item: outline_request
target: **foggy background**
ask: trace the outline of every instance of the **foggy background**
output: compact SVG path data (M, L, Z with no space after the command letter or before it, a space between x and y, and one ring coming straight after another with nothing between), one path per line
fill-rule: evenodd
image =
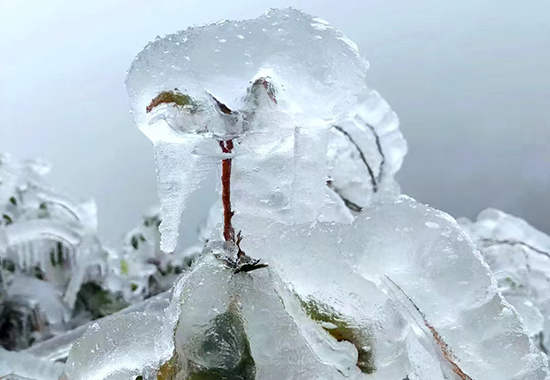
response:
M19 159L38 157L48 160L53 167L48 179L54 187L74 196L96 199L99 210L100 235L109 245L118 246L124 233L140 222L140 216L157 202L155 174L152 146L133 124L123 81L132 59L152 39L190 26L225 19L255 18L271 7L293 6L327 20L354 41L371 64L368 84L379 91L400 117L402 130L409 144L409 153L398 176L403 192L455 216L473 217L484 208L495 207L524 218L538 228L550 233L550 172L550 121L550 0L453 1L433 0L244 1L106 0L82 1L0 0L0 151L9 152ZM188 243L214 195L214 189L200 191L192 200L183 220L184 240Z

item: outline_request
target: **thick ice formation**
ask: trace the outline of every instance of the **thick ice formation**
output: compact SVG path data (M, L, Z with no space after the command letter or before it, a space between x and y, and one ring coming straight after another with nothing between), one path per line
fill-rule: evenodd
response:
M357 216L352 225L319 223L315 228L305 225L291 227L262 218L250 218L246 228L250 233L242 243L247 253L269 259L271 267L237 274L226 263L226 257L236 254L232 243L210 241L202 256L175 286L171 304L163 313L148 316L135 313L99 323L71 351L66 370L67 377L73 379L127 378L132 377L175 379L230 378L263 380L268 379L435 379L540 380L549 378L546 357L535 348L515 310L502 298L488 268L467 236L449 216L405 197L372 203Z
M149 367L158 367L160 359L154 347L162 328L161 320L158 315L141 312L137 312L119 316L115 316L107 319L100 324L94 323L77 343L72 348L65 367L65 374L64 378L73 380L103 380L126 379L135 378L143 373Z
M197 27L158 39L146 46L133 63L126 82L136 123L154 144L163 223L161 227L163 250L172 251L176 245L179 220L187 198L223 158L234 157L234 203L239 213L261 214L286 223L300 223L318 220L351 221L351 216L343 202L356 211L368 204L371 195L380 189L395 188L393 176L400 166L407 146L399 131L397 117L377 93L367 88L365 82L367 62L360 57L355 45L325 21L292 9L270 11L257 19L237 22L228 21ZM217 141L230 141L235 144L235 150L223 156Z
M209 251L177 284L171 306L165 310L164 327L157 313L134 313L113 317L94 325L72 349L65 368L65 376L69 379L126 379L141 376L145 378L182 379L222 378L233 379L279 379L283 378L312 379L344 378L333 365L321 362L302 338L294 321L285 311L275 284L279 280L266 270L255 277L245 273L236 275ZM332 338L330 345L347 354L348 365L355 363L350 345L339 343ZM310 321L310 329L321 330ZM288 366L280 368L281 361L288 362Z
M498 282L499 288L508 301L512 304L521 316L540 349L547 353L550 346L550 237L531 226L524 220L494 209L487 209L479 214L478 219L474 222L461 218L460 223L477 245L483 257L490 266Z
M361 212L350 226L318 224L314 230L307 226L293 229L259 219L248 219L246 226L247 234L241 245L248 254L266 259L303 300L330 306L339 314L352 321L366 321L372 330L374 366L382 378L395 379L406 376L416 363L406 364L407 347L415 346L407 338L411 330L436 363L435 369L450 377L455 371L455 365L472 379L547 379L546 360L534 347L516 313L501 296L490 272L465 233L461 231L450 216L418 203L406 196L393 200L376 202Z
M333 379L344 378L339 370L351 374L356 360L351 345L337 342L327 334L317 335L325 340L315 342L318 346L323 345L337 353L321 360L304 338L300 329L320 329L310 320L308 326L299 326L307 319L303 311L295 316L289 315L285 303L292 299L273 272L267 269L254 272L235 274L212 255L208 253L199 264L176 287L174 302L181 302L181 307L174 335L177 359L182 373L207 373L215 368L229 378L258 379Z
M147 379L335 380L339 379L404 380L550 380L547 359L528 336L540 333L542 321L525 297L515 303L527 322L527 328L514 308L504 299L487 264L468 237L451 217L400 194L394 178L407 147L398 129L397 118L382 99L364 85L366 65L351 42L325 22L292 9L271 11L255 20L236 22L226 21L181 32L150 43L135 60L126 79L136 123L155 145L163 223L160 227L162 248L173 251L181 212L189 195L215 167L222 166L223 225L214 226L202 254L175 285L169 306L159 299L152 309L108 317L95 322L69 353L63 379ZM163 258L155 253L156 232L140 228L129 235L127 251L118 262L121 274L147 272L151 260ZM472 229L472 235L498 231L489 220ZM526 230L534 241L547 241L524 226L509 233ZM543 249L525 241L525 246L539 254ZM130 252L139 260L134 266ZM21 368L11 372L21 376Z

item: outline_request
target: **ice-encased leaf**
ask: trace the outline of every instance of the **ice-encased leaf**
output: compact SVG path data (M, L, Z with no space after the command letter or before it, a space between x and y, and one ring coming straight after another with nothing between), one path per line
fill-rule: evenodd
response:
M319 224L313 229L307 226L293 228L259 219L247 219L247 238L242 241L243 249L251 256L262 256L302 298L316 299L333 306L338 312L355 320L365 320L374 327L374 362L377 372L400 366L402 371L387 377L407 376L409 358L397 358L388 347L398 348L406 345L403 336L411 328L416 331L419 340L440 364L441 369L449 376L455 365L473 379L546 379L548 375L546 358L535 348L517 314L498 292L494 278L467 236L448 215L418 203L406 196L393 200L387 200L374 203L357 216L351 227ZM382 282L388 277L401 289L402 295L397 297L395 292L389 292ZM388 362L393 356L395 364L388 366ZM395 333L401 338L390 338ZM394 313L400 315L389 318Z
M222 379L255 380L255 363L250 350L250 345L244 327L244 322L237 305L230 304L228 310L214 317L206 331L200 331L197 335L195 344L187 358L190 375L190 380L203 380L213 378Z
M68 306L62 302L62 294L53 284L34 278L28 278L30 277L16 274L7 289L7 296L12 299L20 298L33 307L38 307L39 311L43 314L48 323L59 326L70 319L70 310Z
M233 110L243 110L249 108L247 90L252 82L260 77L270 76L273 81L284 86L277 88L276 97L277 104L287 113L303 123L315 119L335 119L355 103L357 97L365 87L364 82L367 64L359 55L356 47L340 32L324 21L294 9L273 9L256 19L243 21L223 21L204 26L192 27L149 43L132 64L127 81L134 117L139 128L147 128L149 122L146 108L160 92L178 90L198 100L208 98L208 92Z
M296 305L275 275L267 269L235 274L211 254L206 254L180 281L176 286L172 303L166 322L167 329L163 336L170 336L170 331L175 328L174 339L175 354L179 362L180 376L191 376L194 370L192 363L199 363L203 370L228 367L226 363L238 363L249 348L251 355L248 368L254 363L256 380L295 379L344 379L339 370L347 371L351 377L358 375L358 369L352 370L357 357L351 344L339 343L319 328L316 341L311 334L317 327L299 307L289 314L287 305ZM213 334L213 326L228 313L232 314L236 326L243 326L232 329L241 336L235 337L230 345L217 333ZM220 346L212 352L203 350L205 341L212 345L212 338ZM321 346L332 347L332 356L321 354L322 361L318 355Z
M494 209L488 209L481 212L474 222L464 219L459 220L461 225L469 234L490 266L498 282L499 288L505 297L507 301L511 303L522 317L529 330L531 336L535 337L540 348L547 353L550 346L550 236L536 229L524 220Z

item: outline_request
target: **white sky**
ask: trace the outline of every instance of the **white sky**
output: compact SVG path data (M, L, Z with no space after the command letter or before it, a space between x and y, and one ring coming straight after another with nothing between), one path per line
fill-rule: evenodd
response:
M149 142L135 127L128 112L128 103L123 81L132 59L150 39L194 25L223 19L240 19L256 17L270 7L294 6L328 20L358 44L361 52L371 63L369 84L384 96L400 117L403 131L409 143L410 152L398 177L405 193L455 216L474 216L485 207L497 207L525 218L536 226L550 232L550 148L550 125L547 114L550 109L550 0L454 1L437 0L303 1L178 1L110 0L76 1L0 0L0 149L21 158L42 157L54 164L50 179L55 186L73 195L96 198L99 208L101 236L114 245L149 207L157 202L153 156ZM185 239L189 240L213 192L202 192L184 217Z

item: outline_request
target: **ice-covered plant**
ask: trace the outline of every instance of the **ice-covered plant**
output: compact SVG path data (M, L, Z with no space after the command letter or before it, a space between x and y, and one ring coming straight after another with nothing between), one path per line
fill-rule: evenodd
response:
M223 235L231 241L232 209L225 207L225 227L216 228L201 260L178 284L164 324L168 341L175 330L174 342L158 360L179 361L179 376L193 376L186 362L195 354L197 326L206 326L238 299L258 378L457 378L464 379L547 378L546 359L535 349L517 315L496 289L493 277L471 243L452 218L400 195L392 175L399 169L406 150L395 115L380 96L365 86L366 63L359 55L354 44L324 21L292 9L271 11L256 20L240 22L226 21L181 32L152 42L137 56L126 79L136 123L154 143L157 161L163 249L175 248L179 220L187 198L220 158L215 141L222 141L222 158L233 165L231 188L235 226L247 234L235 249L216 242ZM242 251L270 262L270 268L248 274L230 274L214 258ZM227 172L222 169L222 196L229 193ZM216 357L204 363L204 367L216 366ZM494 348L496 342L507 342L507 347ZM268 309L277 319L261 314ZM491 332L479 336L479 329Z
M221 203L214 206L210 224L211 230L202 253L177 280L169 300L155 299L137 311L115 315L94 323L73 346L63 369L63 379L216 379L279 380L283 379L476 380L549 380L547 357L536 347L517 311L504 298L493 275L469 237L450 216L401 194L393 178L407 150L395 115L379 95L365 85L367 63L360 56L355 45L325 21L293 9L273 10L254 20L220 22L190 29L152 41L138 54L129 71L127 81L135 122L154 144L161 209L160 244L165 252L176 249L179 221L189 196L210 173L221 166ZM262 268L248 257L260 259L270 265Z
M498 283L500 291L519 313L527 326L529 333L543 352L549 354L550 343L550 237L544 233L535 229L524 220L494 209L487 209L480 213L477 220L473 222L464 218L459 220L462 228L469 233L484 258L490 266Z
M37 161L18 161L5 154L0 158L0 212L2 216L0 223L0 344L6 348L20 350L55 335L60 334L92 319L102 317L170 288L178 275L189 266L190 256L185 254L167 255L160 252L158 231L159 217L155 214L146 218L140 226L129 233L123 251L115 251L102 246L96 236L96 208L94 202L76 200L53 189L46 182L43 177L48 171L47 165Z
M400 167L406 150L406 144L398 128L397 118L383 99L365 85L366 62L359 56L353 43L323 20L296 13L285 19L273 11L262 18L270 27L254 22L226 23L190 29L149 43L133 63L127 81L134 118L138 126L153 143L157 165L158 188L161 205L161 247L171 252L176 246L179 221L189 195L199 187L204 178L218 167L220 159L232 159L232 189L235 228L240 231L240 215L257 214L289 224L311 222L316 220L350 222L352 218L342 199L356 211L367 204L375 192L397 188L393 176ZM220 141L233 147L220 149Z
M2 330L4 334L3 345L13 349L19 349L69 327L78 292L90 268L101 262L100 246L95 236L95 205L91 202L78 202L55 191L45 183L42 177L49 170L47 165L36 161L18 162L7 155L2 155L0 162L0 210L2 217L0 228L0 258L2 265L0 270L3 299ZM29 320L24 324L17 324L12 321L18 316L21 321Z

